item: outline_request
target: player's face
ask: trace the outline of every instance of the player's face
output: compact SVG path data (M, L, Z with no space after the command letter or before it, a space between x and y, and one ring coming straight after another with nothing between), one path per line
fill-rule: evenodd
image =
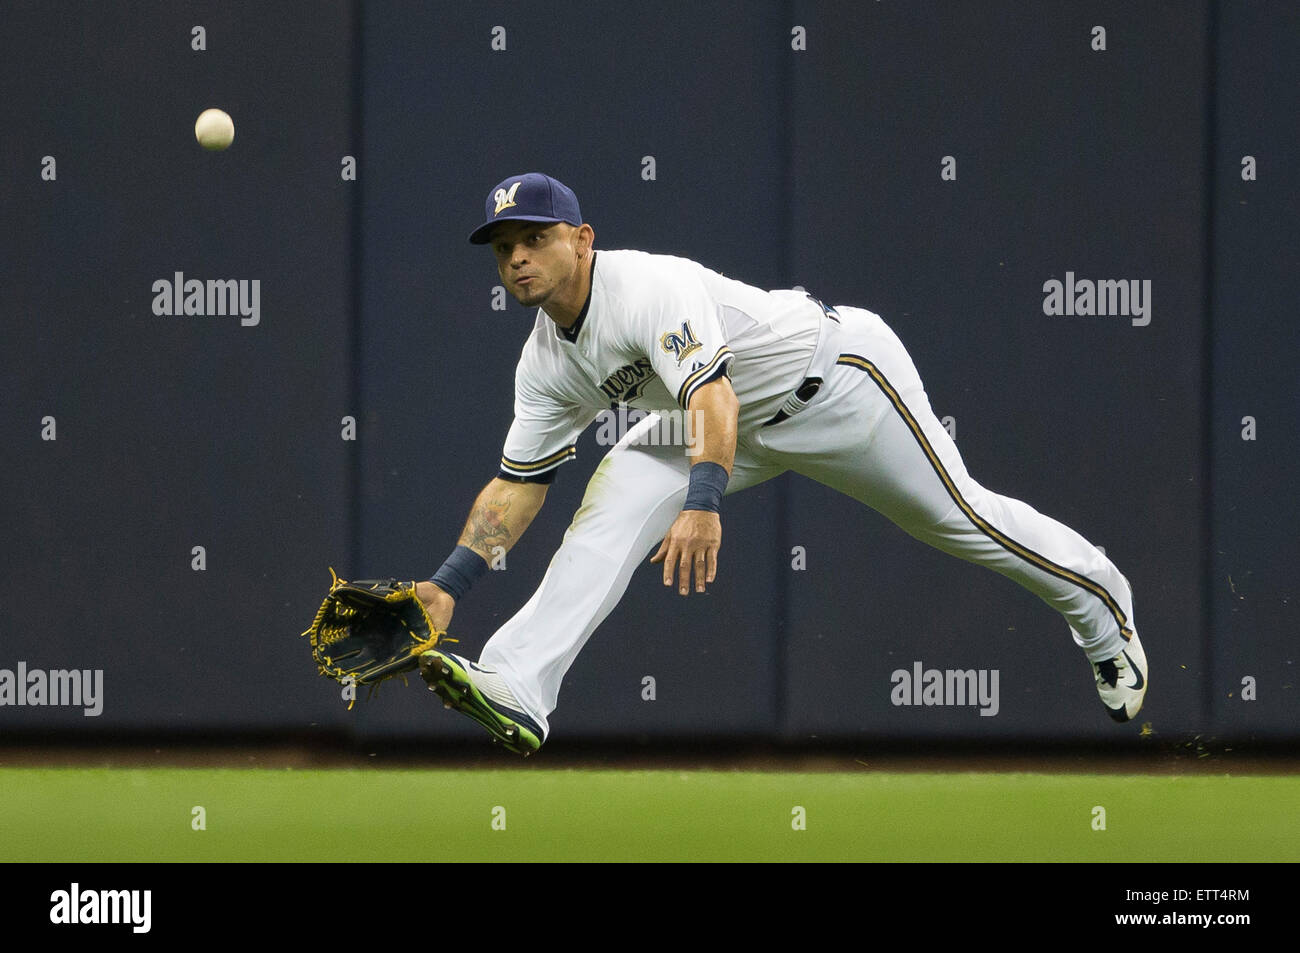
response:
M580 230L565 223L542 223L508 222L500 225L493 231L490 243L496 258L499 273L507 290L524 306L543 306L556 292L564 293L575 281L584 252L576 238Z

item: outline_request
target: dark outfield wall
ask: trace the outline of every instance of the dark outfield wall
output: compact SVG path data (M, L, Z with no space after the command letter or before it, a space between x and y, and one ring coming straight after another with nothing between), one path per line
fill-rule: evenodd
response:
M905 340L975 479L1063 520L1106 549L1132 581L1153 683L1141 726L1115 727L1100 712L1087 665L1056 614L1004 578L929 550L868 510L803 478L783 477L726 501L721 577L708 595L679 602L647 569L574 665L552 727L565 737L1003 738L1294 736L1295 503L1297 230L1295 99L1300 73L1288 54L1300 20L1288 4L1049 4L667 3L639 12L586 3L537 12L515 4L303 4L10 4L0 64L10 135L2 156L5 469L0 674L19 668L102 670L101 715L70 707L0 705L0 729L105 735L116 730L326 729L433 739L476 734L413 686L347 713L298 640L335 566L343 576L427 576L452 546L474 494L494 472L511 411L513 369L532 314L501 298L489 253L464 243L488 187L509 173L541 168L574 186L603 246L684 254L761 287L805 286L826 300L877 310ZM540 577L603 450L589 432L527 537L458 609L455 628L471 653L525 601ZM997 671L998 712L891 704L891 672L921 666ZM259 310L246 315L156 315L154 283L176 275L257 282ZM1044 282L1133 279L1151 291L1142 314L1046 315ZM195 115L209 105L231 112L238 132L228 152L205 154L190 135Z
M1300 127L1280 118L1300 111L1300 67L1291 53L1300 30L1300 8L1293 4L1227 4L1217 17L1219 65L1215 92L1216 131L1209 151L1215 165L1212 205L1212 295L1210 416L1212 500L1212 567L1205 592L1211 621L1205 687L1213 724L1228 732L1295 737L1300 721L1300 586L1296 585L1300 558L1300 503L1296 488L1300 485L1300 375L1296 367L1300 338L1296 304L1300 299L1300 192L1294 172L1300 164Z
M0 668L103 670L103 713L92 719L70 708L0 707L3 726L98 734L117 728L214 730L343 721L344 713L303 674L303 646L296 642L314 592L329 580L325 566L347 552L351 447L339 439L341 417L349 411L354 269L352 184L340 180L340 157L354 151L351 15L321 4L24 3L7 3L0 82L10 116L3 160L4 442L10 464L3 468L5 563L0 611ZM156 315L154 282L185 278L240 280L260 289L257 315ZM212 105L226 109L236 120L236 140L228 152L210 154L197 147L192 130L197 113ZM206 51L191 49L194 26L204 26ZM46 155L54 161L55 180L41 178ZM48 416L56 439L42 439Z

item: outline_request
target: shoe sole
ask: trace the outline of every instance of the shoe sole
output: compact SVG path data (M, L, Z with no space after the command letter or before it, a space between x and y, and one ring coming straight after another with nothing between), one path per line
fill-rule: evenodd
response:
M1149 675L1138 666L1125 649L1124 655L1129 667L1141 680L1141 684L1130 689L1132 691L1140 691L1136 707L1131 716L1128 711L1128 702L1117 708L1112 708L1108 705L1103 704L1111 718L1118 723L1125 723L1131 721L1142 709L1149 684ZM1143 651L1142 656L1145 664L1145 655Z
M527 757L540 748L541 742L532 731L498 712L474 685L465 670L453 660L435 651L429 651L419 658L419 671L428 688L442 699L444 707L456 710L475 720L489 732L494 742L513 752Z
M1108 706L1104 706L1112 719L1118 723L1124 723L1130 721L1131 719L1127 712L1127 706L1122 706L1119 708L1111 708Z

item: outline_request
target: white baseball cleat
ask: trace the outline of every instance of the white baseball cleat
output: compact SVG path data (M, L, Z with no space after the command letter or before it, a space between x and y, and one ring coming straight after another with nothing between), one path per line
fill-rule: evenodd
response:
M1148 683L1146 657L1136 632L1118 656L1111 659L1093 663L1098 693L1112 719L1118 722L1127 722L1136 716L1142 706Z
M495 741L513 752L527 756L538 750L546 737L538 723L522 711L522 707L499 674L452 653L430 650L420 655L419 666L421 676L430 689L443 699L445 707L457 710L471 717L489 731Z

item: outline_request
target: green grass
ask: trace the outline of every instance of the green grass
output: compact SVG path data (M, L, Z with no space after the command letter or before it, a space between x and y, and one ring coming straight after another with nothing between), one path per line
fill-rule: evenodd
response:
M1183 861L1300 861L1295 806L1300 803L1300 777L1181 777L966 773L770 773L723 771L503 770L0 768L0 861L477 861L510 860ZM206 831L190 828L195 805L206 810ZM1106 831L1092 830L1094 806L1106 808ZM806 831L792 830L793 807L806 809ZM491 829L495 807L505 808L506 830Z

